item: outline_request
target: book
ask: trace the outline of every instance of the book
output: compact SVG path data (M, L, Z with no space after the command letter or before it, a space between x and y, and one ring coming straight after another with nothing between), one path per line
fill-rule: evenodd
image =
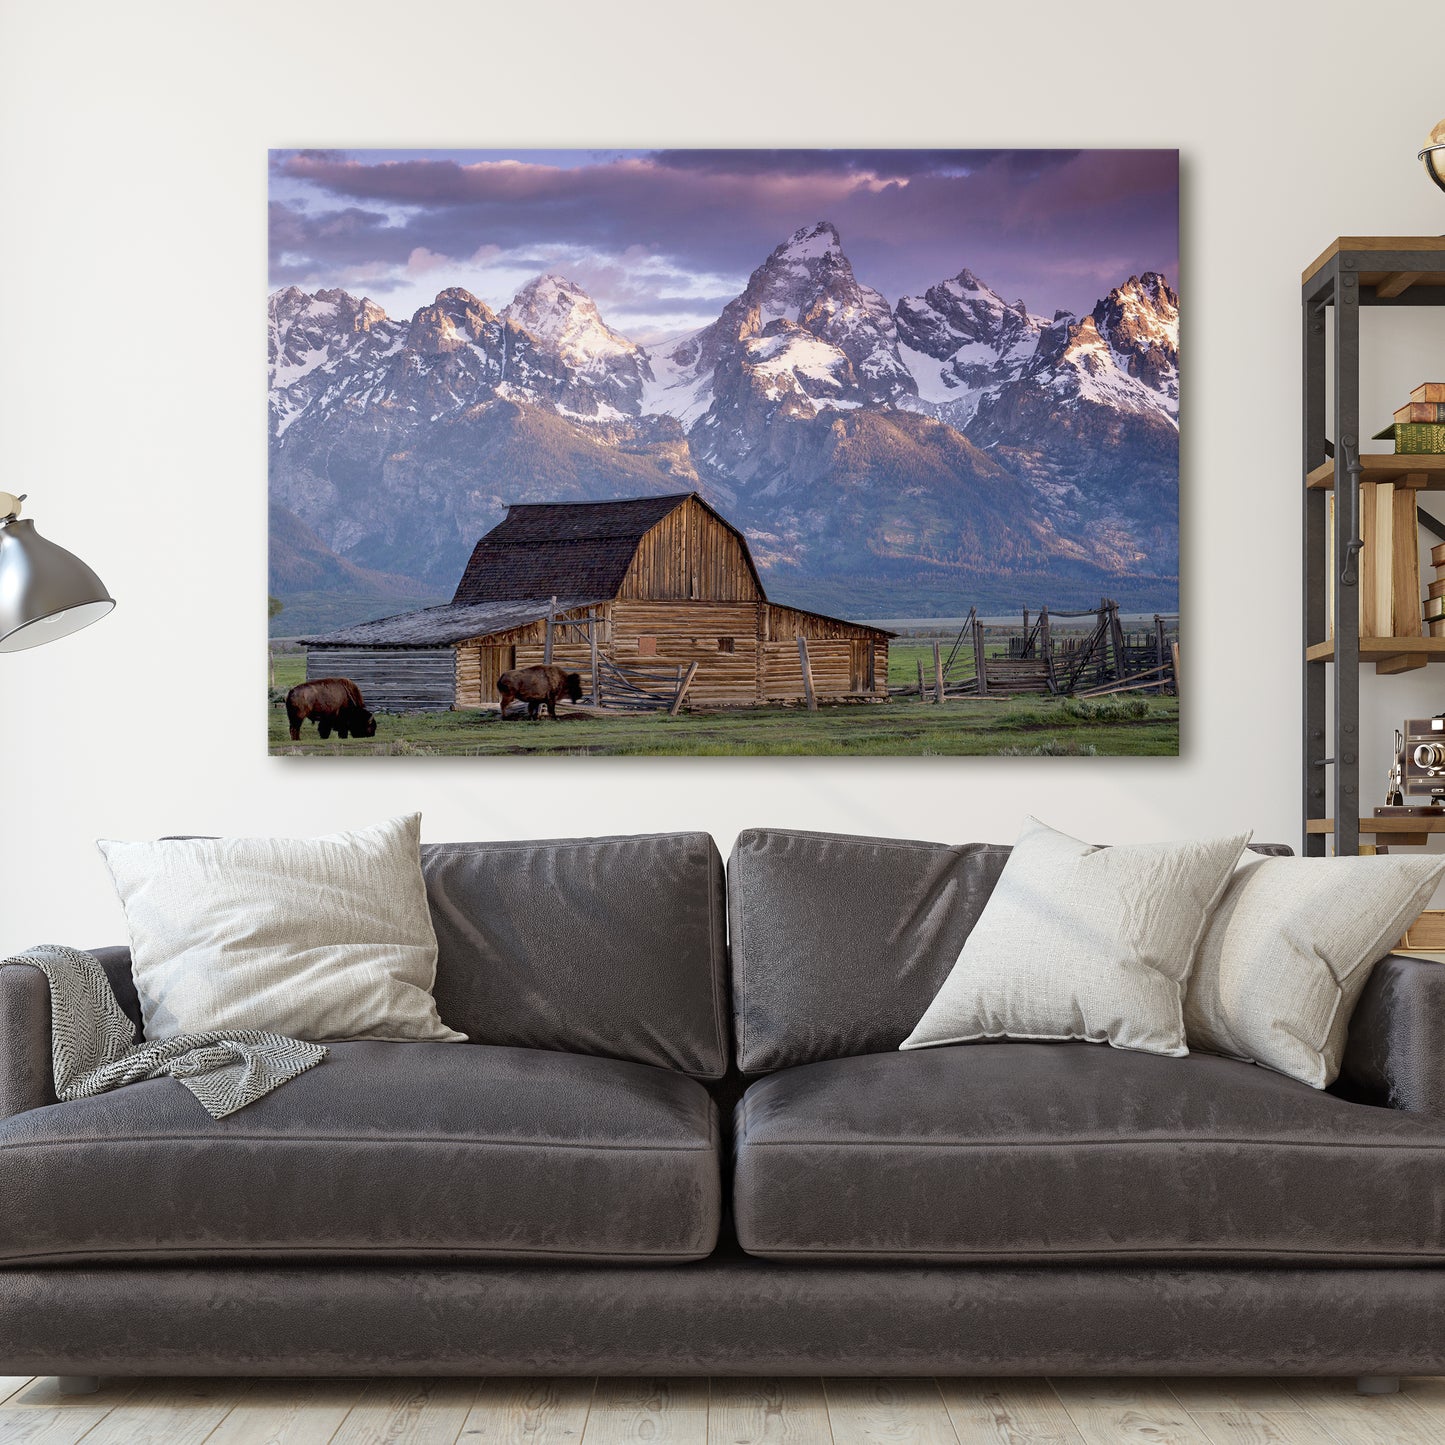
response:
M1422 636L1424 630L1418 601L1422 587L1416 494L1412 488L1392 487L1393 507L1391 574L1392 602L1392 636Z
M1431 582L1428 586L1428 594L1430 598L1438 598L1445 595L1445 578Z
M1411 402L1393 412L1393 418L1396 423L1445 423L1445 402Z
M1445 543L1440 543L1432 546L1430 556L1431 564L1438 568L1445 565Z
M1433 423L1401 423L1397 422L1372 435L1374 439L1393 440L1395 454L1445 454L1445 424Z
M1374 630L1364 632L1368 636L1390 636L1395 634L1394 595L1395 548L1394 539L1394 503L1395 487L1393 483L1376 483L1375 488L1375 512L1376 520L1373 539L1375 556L1374 577L1375 591ZM1411 596L1420 589L1417 584L1409 590Z
M1359 600L1359 636L1374 637L1382 635L1378 609L1379 593L1377 574L1378 552L1374 536L1379 517L1376 495L1379 483L1360 483L1359 490L1360 537L1364 544L1357 558L1357 589Z
M1412 389L1410 396L1411 402L1445 402L1445 382L1427 382L1419 385Z
M1426 622L1437 620L1445 620L1445 597L1426 597L1423 601L1422 616Z
M1445 619L1431 620L1428 624L1428 632L1430 636L1445 636Z

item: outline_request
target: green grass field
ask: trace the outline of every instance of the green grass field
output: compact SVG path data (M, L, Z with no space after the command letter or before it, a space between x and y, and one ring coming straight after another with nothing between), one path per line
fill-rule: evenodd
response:
M313 724L305 725L301 743L290 742L283 707L269 708L269 750L282 756L417 755L702 755L935 756L958 755L1168 756L1178 754L1178 700L1171 697L1124 698L1087 701L1041 698L950 700L942 706L903 697L885 702L823 706L815 715L798 706L685 712L675 719L659 714L616 715L563 705L557 721L501 720L495 711L380 714L376 738L320 741ZM280 693L304 679L304 656L287 653L276 658L276 688ZM890 662L913 676L889 674L893 684L917 679L911 646L904 644Z

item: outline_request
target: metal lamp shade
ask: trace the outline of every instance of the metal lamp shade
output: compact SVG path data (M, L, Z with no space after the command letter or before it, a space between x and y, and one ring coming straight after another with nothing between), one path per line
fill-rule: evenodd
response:
M29 519L16 519L0 524L0 653L27 649L78 631L106 615L116 605L99 577L75 555L40 536Z
M1426 145L1419 153L1417 158L1423 162L1427 173L1438 187L1445 191L1445 121L1441 121L1433 130Z

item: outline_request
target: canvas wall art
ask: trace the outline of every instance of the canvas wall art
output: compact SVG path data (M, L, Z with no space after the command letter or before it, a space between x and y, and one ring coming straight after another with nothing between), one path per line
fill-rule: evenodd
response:
M271 751L303 755L608 753L1164 755L1178 753L1179 385L1178 156L1173 150L450 151L274 151L270 165L269 424Z

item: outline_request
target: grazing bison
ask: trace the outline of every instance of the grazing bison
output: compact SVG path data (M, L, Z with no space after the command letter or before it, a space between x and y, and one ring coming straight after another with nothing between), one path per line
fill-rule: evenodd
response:
M329 678L301 683L287 693L286 706L291 740L299 742L301 724L309 719L315 721L321 738L326 740L334 729L340 738L355 737L373 737L376 732L376 718L365 706L361 692L355 683L346 678Z
M527 702L528 716L535 721L539 718L540 707L545 703L550 717L556 719L556 702L560 696L577 703L583 694L579 672L568 672L556 665L539 665L509 670L500 677L497 685L500 698L500 707L503 717L513 701L521 700Z

